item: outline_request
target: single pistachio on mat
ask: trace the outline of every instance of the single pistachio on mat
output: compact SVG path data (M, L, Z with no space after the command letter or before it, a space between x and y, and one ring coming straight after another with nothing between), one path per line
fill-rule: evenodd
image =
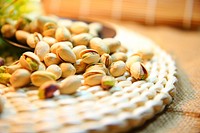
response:
M88 71L83 74L84 78L84 84L86 85L93 86L101 84L101 81L102 77L106 75L106 73L102 70L91 70L89 71Z
M41 41L39 42L38 42L35 48L34 53L39 57L40 61L43 61L46 54L48 54L50 51L50 47L46 42L42 41Z
M2 66L6 63L5 62L4 58L0 57L0 66Z
M59 56L57 57L63 61L73 63L75 63L76 59L76 56L70 47L66 45L59 45L56 51L56 55Z
M22 68L22 67L19 62L20 61L17 61L15 62L9 66L6 66L6 72L10 74L11 74L17 70L21 68Z
M117 52L121 52L126 53L128 52L128 50L125 46L121 45L117 50Z
M46 70L46 71L51 72L54 74L55 74L56 78L56 80L60 78L62 74L62 70L61 69L58 65L54 64L53 64L49 66L48 66Z
M73 20L67 19L59 19L57 23L59 25L57 26L62 26L69 29L73 22L71 21Z
M129 71L132 64L136 62L142 62L142 57L141 59L140 55L136 54L134 54L128 58L126 62L126 69Z
M110 67L110 74L115 77L121 76L126 72L125 63L122 61L115 61L117 62L113 62Z
M43 41L47 43L47 45L48 43L50 47L58 41L55 39L56 38L45 36L47 37L43 37Z
M31 80L32 84L36 86L40 86L44 83L48 81L55 81L56 79L56 75L51 72L45 71L35 71L37 72L33 72L31 75Z
M40 99L44 99L51 98L54 96L55 91L59 90L60 88L59 84L53 81L50 81L46 82L39 87L39 90L38 95Z
M62 71L62 76L61 77L65 78L71 75L74 75L76 73L76 69L75 68L71 63L62 63L59 65Z
M74 21L70 27L70 31L74 34L87 33L89 30L88 24L84 22L80 21L76 21L75 23Z
M89 29L92 29L98 32L102 31L103 27L104 26L100 23L96 22L93 22L89 24Z
M72 43L68 41L63 41L65 42L58 42L52 45L50 49L51 52L56 54L56 51L58 48L59 47L62 45L64 46L68 46L72 49L73 48L73 44Z
M114 77L110 76L103 76L101 82L101 87L105 90L107 90L111 88L115 85L116 81Z
M15 34L15 36L17 40L19 43L26 44L28 36L30 35L30 33L22 30L17 30Z
M57 25L53 22L48 22L44 24L43 29L43 36L55 37L53 36L55 36L56 28L57 30Z
M16 28L12 25L10 24L6 24L2 26L1 29L2 36L6 38L11 38L15 36Z
M80 56L82 59L84 63L89 64L93 64L94 62L94 64L99 62L100 58L100 56L96 50L92 49L84 49L86 50L82 50L80 53Z
M10 78L10 82L12 86L12 87L17 88L23 87L29 84L31 80L30 79L31 74L28 70L24 69L18 69L14 72L13 73Z
M75 93L77 89L81 86L81 81L77 76L73 75L70 76L61 81L60 86L60 93L63 94L71 94Z
M32 72L38 70L40 64L40 60L38 56L32 52L26 52L24 53L23 53L19 60L19 62L22 67L23 68L24 68Z
M112 58L108 53L107 55L106 53L102 55L100 61L100 62L104 63L106 67L109 67L112 63L113 62Z
M27 45L28 45L32 48L35 48L38 42L42 40L42 35L39 33L35 32L35 33L29 35L26 41Z
M131 76L137 80L143 80L147 78L148 77L148 73L146 69L142 63L140 62L136 62L132 64L130 68L130 70Z
M76 55L76 59L80 59L81 57L80 56L80 52L88 48L84 45L78 45L80 46L75 46L72 50L75 54Z
M150 60L153 56L154 55L153 50L152 48L147 48L149 49L145 48L140 50L136 53L141 56L142 60Z
M125 53L121 52L116 52L111 55L113 62L121 60L121 61L126 62L127 58L127 55Z
M53 53L47 53L44 57L44 62L46 66L49 66L53 64L58 64L62 61L57 57L57 55Z
M10 81L11 74L7 73L0 73L0 82L1 84L5 84L5 85L9 84L9 79Z
M0 73L6 73L6 70L7 66L0 66Z
M74 46L83 45L88 46L90 41L93 37L91 34L87 33L83 33L75 35L72 37L72 41L74 45Z
M116 52L119 47L121 46L121 42L118 40L114 38L104 38L103 41L109 48L110 49L110 53L112 53Z
M56 30L55 34L55 38L58 42L65 41L70 41L71 39L71 34L69 30L67 28L63 27L58 27Z
M87 64L82 61L82 59L80 59L76 60L76 62L74 64L74 68L75 66L76 72L77 74L84 73L86 69Z
M101 55L103 55L105 53L109 54L110 52L109 47L104 43L102 39L98 37L95 37L90 40L90 45L89 43L90 48L94 49L95 50Z

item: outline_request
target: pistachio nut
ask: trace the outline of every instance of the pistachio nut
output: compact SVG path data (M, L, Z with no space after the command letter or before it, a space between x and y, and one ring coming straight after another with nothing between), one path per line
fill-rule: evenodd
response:
M57 23L59 25L57 26L62 26L69 29L72 24L72 20L68 19L59 19Z
M127 55L125 53L121 52L116 52L111 55L113 62L117 61L121 61L120 60L124 62L126 62L127 58Z
M58 41L55 39L56 38L45 36L47 37L43 37L43 41L47 43L47 45L48 43L50 47Z
M93 22L89 24L89 29L90 29L94 30L98 32L102 31L103 27L104 26L100 23L96 22Z
M61 62L60 67L62 71L62 77L65 78L71 75L74 75L76 72L76 70L74 66L70 63L62 63Z
M30 32L30 29L29 24L31 20L28 18L24 16L20 18L19 18L16 23L15 26L15 27L17 30L21 30L25 31Z
M105 90L107 90L111 88L115 85L116 81L114 77L110 76L103 76L101 82L101 87Z
M55 74L56 78L56 80L60 78L62 74L62 70L61 69L58 65L53 64L49 66L48 66L46 70L46 71L51 72L54 74Z
M18 69L11 75L10 80L10 82L12 86L12 87L17 88L23 87L29 84L31 80L30 79L31 74L28 70L24 69Z
M76 72L77 74L84 73L86 69L87 64L82 61L84 60L81 59L80 59L76 60L76 62L74 64L74 68L75 66Z
M32 20L29 24L30 30L31 33L38 32L40 32L39 26L37 20L36 18L36 20Z
M126 53L128 52L128 50L125 46L121 45L117 50L117 52L121 52Z
M37 24L39 28L41 34L43 31L44 25L49 22L54 23L58 22L57 21L57 18L51 16L47 16L39 15L37 18Z
M16 30L14 26L10 24L6 24L1 27L1 32L2 36L6 38L10 38L14 37Z
M72 50L73 46L72 43L68 41L63 41L65 42L58 42L52 45L50 49L51 52L56 54L56 50L57 50L60 45L61 47L61 45L70 47Z
M9 66L6 67L6 72L10 73L11 74L18 69L20 69L22 67L18 61L14 63Z
M80 53L80 56L82 59L84 63L89 64L94 64L99 62L100 58L100 56L96 50L92 49L84 49L86 50L82 50Z
M52 53L47 53L44 57L44 62L46 66L49 66L53 64L59 64L61 62L59 58L58 58L56 54Z
M96 38L92 38L90 41L90 45L89 43L90 48L94 49L95 50L101 55L103 55L105 53L109 54L110 52L109 47L105 44L101 38L97 37L94 37Z
M4 84L7 85L9 82L11 75L8 73L0 73L0 84Z
M76 59L76 56L70 47L66 45L59 45L56 51L56 56L57 54L58 58L66 62L75 63Z
M38 42L42 40L42 35L39 33L35 32L35 33L29 35L26 41L26 42L31 48L35 48Z
M103 41L109 48L110 49L110 53L112 53L116 52L119 47L121 46L121 42L118 40L114 38L104 38Z
M128 58L126 62L126 69L129 71L132 64L136 62L141 62L142 61L142 57L141 59L140 55L136 54L134 54Z
M31 80L32 84L36 86L40 86L44 83L48 81L55 81L56 79L56 75L51 72L45 71L35 71L37 72L33 72L31 75Z
M39 66L38 71L45 71L46 69L46 67L44 63L42 62L40 62Z
M59 84L53 81L49 81L47 82L46 82L39 87L38 95L40 99L44 99L51 98L54 96L55 91L59 90L60 88Z
M76 55L76 59L80 59L81 57L80 56L80 52L88 48L84 45L78 45L80 46L75 46L72 50L75 54Z
M22 67L23 68L24 68L32 72L38 70L40 64L40 60L38 56L32 52L26 52L24 53L23 53L19 60L19 62Z
M74 21L70 27L70 31L74 34L87 33L89 31L89 27L87 23L80 21L76 21L75 23Z
M69 30L67 28L63 27L58 27L56 30L55 34L55 38L58 42L65 41L70 41L71 39L71 34Z
M104 63L106 67L109 67L113 61L111 56L110 55L105 53L105 54L102 55L101 58L100 62Z
M100 63L96 63L98 64L93 64L87 65L86 70L86 72L93 70L101 70L105 72L105 73L109 75L109 72L105 65L106 64Z
M142 63L140 62L136 62L132 64L130 68L130 70L131 76L137 80L143 80L147 78L148 77L148 73L146 69Z
M68 77L63 80L62 81L60 85L60 93L63 94L71 94L75 93L77 89L81 86L81 81L77 76L73 75L72 75Z
M153 49L149 48L147 48L149 49L145 48L140 50L136 53L141 56L142 60L149 60L153 57L154 53L153 54Z
M102 77L106 75L106 73L102 70L92 70L88 71L83 74L84 78L84 84L86 85L93 86L101 84Z
M115 61L117 62L113 62L110 67L110 74L115 77L117 77L121 76L126 72L125 63L122 61Z
M43 36L47 36L54 37L55 36L56 28L57 30L57 25L53 22L48 22L44 24L43 29Z
M19 43L26 44L28 36L30 35L30 33L22 30L17 30L15 34L15 36L17 40Z
M42 41L38 42L35 48L34 53L39 57L40 61L43 61L46 54L48 54L50 52L50 48L48 44L46 42Z
M91 34L87 33L82 33L80 34L75 35L72 37L72 41L74 45L74 46L83 45L88 46L90 41L91 40L93 36Z

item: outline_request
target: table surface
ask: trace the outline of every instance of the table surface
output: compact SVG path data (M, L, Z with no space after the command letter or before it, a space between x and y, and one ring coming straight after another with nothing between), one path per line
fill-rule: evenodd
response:
M177 75L178 81L176 84L177 93L172 103L168 106L166 108L162 113L157 115L156 117L151 120L147 121L143 126L136 129L130 131L130 133L134 132L139 133L180 133L178 132L185 133L200 133L200 66L200 30L192 31L180 29L164 26L146 26L137 24L133 22L121 22L117 21L109 20L109 22L122 26L128 29L141 34L151 39L169 54L172 56L176 63L177 67Z

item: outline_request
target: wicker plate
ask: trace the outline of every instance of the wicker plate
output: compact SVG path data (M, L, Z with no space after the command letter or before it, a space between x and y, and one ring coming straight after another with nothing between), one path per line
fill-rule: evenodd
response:
M147 120L153 117L164 109L166 105L170 104L175 93L175 88L174 84L177 80L175 76L176 72L176 66L170 55L157 46L150 40L142 36L121 27L114 27L118 29L116 38L117 38L121 41L123 45L129 48L128 54L132 53L136 50L146 48L154 51L154 57L148 62L145 65L149 72L149 76L146 80L134 82L129 87L125 84L121 87L115 87L108 91L103 91L100 86L96 86L88 88L84 86L80 87L77 93L73 95L60 95L48 100L38 100L37 91L32 88L23 88L15 92L4 93L2 97L5 98L5 109L1 116L0 123L0 132L6 133L7 132L45 132L74 133L97 132L106 132L113 133L125 131L143 124ZM128 76L125 82L130 82Z

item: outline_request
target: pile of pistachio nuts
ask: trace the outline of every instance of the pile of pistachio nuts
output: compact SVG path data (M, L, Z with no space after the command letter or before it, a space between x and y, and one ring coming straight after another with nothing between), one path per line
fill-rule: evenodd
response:
M120 41L114 38L102 38L98 35L102 30L102 25L97 22L88 23L81 21L74 21L67 19L52 18L45 16L41 16L30 21L28 18L21 18L14 24L6 24L2 26L1 33L4 38L15 39L21 44L28 45L29 47L34 49L34 52L28 51L22 54L19 60L8 66L4 65L0 66L0 88L8 86L15 89L21 88L32 85L39 87L39 92L38 96L42 99L51 98L57 90L62 94L72 94L76 92L78 88L85 85L88 86L93 86L100 85L105 90L107 90L118 84L118 78L124 75L130 77L132 82L139 80L143 80L148 77L148 73L144 65L144 63L152 58L154 52L149 52L141 51L130 56L127 55L127 49L121 45Z

